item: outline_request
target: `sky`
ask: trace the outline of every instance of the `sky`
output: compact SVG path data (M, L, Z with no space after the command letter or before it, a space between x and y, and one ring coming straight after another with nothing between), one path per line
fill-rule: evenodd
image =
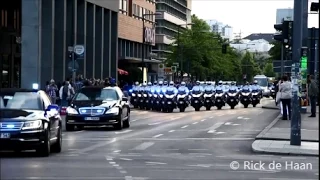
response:
M275 31L273 26L276 22L276 9L289 8L293 8L293 0L192 0L192 14L196 15L200 18L206 20L215 20L224 24L227 24L233 27L233 32L238 34L241 30L242 35L240 36L244 37L252 33L274 33ZM319 14L309 14L308 17L309 20L308 25L310 27L319 27ZM316 1L317 0L309 0L309 4Z

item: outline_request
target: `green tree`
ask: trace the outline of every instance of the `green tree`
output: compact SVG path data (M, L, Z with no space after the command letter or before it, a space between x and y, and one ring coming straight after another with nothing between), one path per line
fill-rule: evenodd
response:
M248 81L252 81L254 76L258 74L261 74L261 71L259 67L255 61L254 61L252 53L246 52L241 61L242 71L245 75L246 73L246 80Z
M271 60L280 60L281 58L281 42L275 41L271 43L273 46L269 51L269 53Z
M264 68L263 73L264 71L264 75L266 75L268 77L275 77L275 73L273 69L273 64L271 63L267 63Z
M167 58L167 65L170 65L175 62L179 63L182 61L183 66L182 67L182 72L188 72L197 79L202 80L217 80L221 79L236 80L240 77L241 73L241 65L240 60L238 54L234 52L234 50L228 47L227 54L222 54L221 48L223 43L225 42L220 35L210 32L210 28L208 24L203 20L194 15L193 14L192 19L193 24L191 29L179 30L182 31L178 39L176 36L176 41L172 44L171 49L172 53Z

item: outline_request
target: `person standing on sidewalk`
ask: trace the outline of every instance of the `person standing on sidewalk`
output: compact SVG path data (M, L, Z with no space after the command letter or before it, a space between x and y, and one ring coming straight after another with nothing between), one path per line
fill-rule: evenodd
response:
M55 104L56 104L56 101L58 97L57 95L58 89L57 85L56 85L54 80L52 78L50 81L50 85L49 83L46 88L46 92L50 98L52 103Z
M282 103L283 115L282 120L287 120L291 118L291 99L292 93L291 86L291 82L288 81L288 77L287 76L283 76L283 83L280 84L279 88L281 103Z
M308 117L316 117L316 104L317 98L319 94L319 91L318 86L316 80L315 80L313 75L310 75L308 78L307 82L308 84L308 94L310 102L311 108L311 115Z

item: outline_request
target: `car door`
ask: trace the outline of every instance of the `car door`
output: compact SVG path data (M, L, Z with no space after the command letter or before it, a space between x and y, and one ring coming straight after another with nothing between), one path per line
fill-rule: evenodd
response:
M118 95L120 99L120 105L122 108L122 117L126 117L128 113L128 109L126 105L128 103L125 101L123 101L123 97L125 97L124 93L122 92L120 88L115 89L117 90Z
M60 121L59 117L55 116L53 116L48 118L50 122L50 129L51 137L57 137L58 133L59 125L59 119ZM51 106L51 101L47 95L48 94L42 93L41 92L41 97L44 103L45 109L47 109L50 104Z

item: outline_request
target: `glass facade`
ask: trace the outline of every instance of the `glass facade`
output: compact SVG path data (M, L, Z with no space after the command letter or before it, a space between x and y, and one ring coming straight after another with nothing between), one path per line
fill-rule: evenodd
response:
M85 54L83 58L77 60L78 67L77 74L81 74L85 77L103 78L111 76L117 78L118 40L118 2L107 2L108 7L104 7L88 2L91 0L30 0L26 1L22 0L2 0L0 4L0 37L6 41L0 41L1 48L0 49L1 87L13 87L32 88L32 83L38 83L42 89L45 85L46 81L53 79L58 82L61 82L72 76L70 69L71 60L67 48L77 44L85 46ZM108 10L109 4L111 8L117 10Z

